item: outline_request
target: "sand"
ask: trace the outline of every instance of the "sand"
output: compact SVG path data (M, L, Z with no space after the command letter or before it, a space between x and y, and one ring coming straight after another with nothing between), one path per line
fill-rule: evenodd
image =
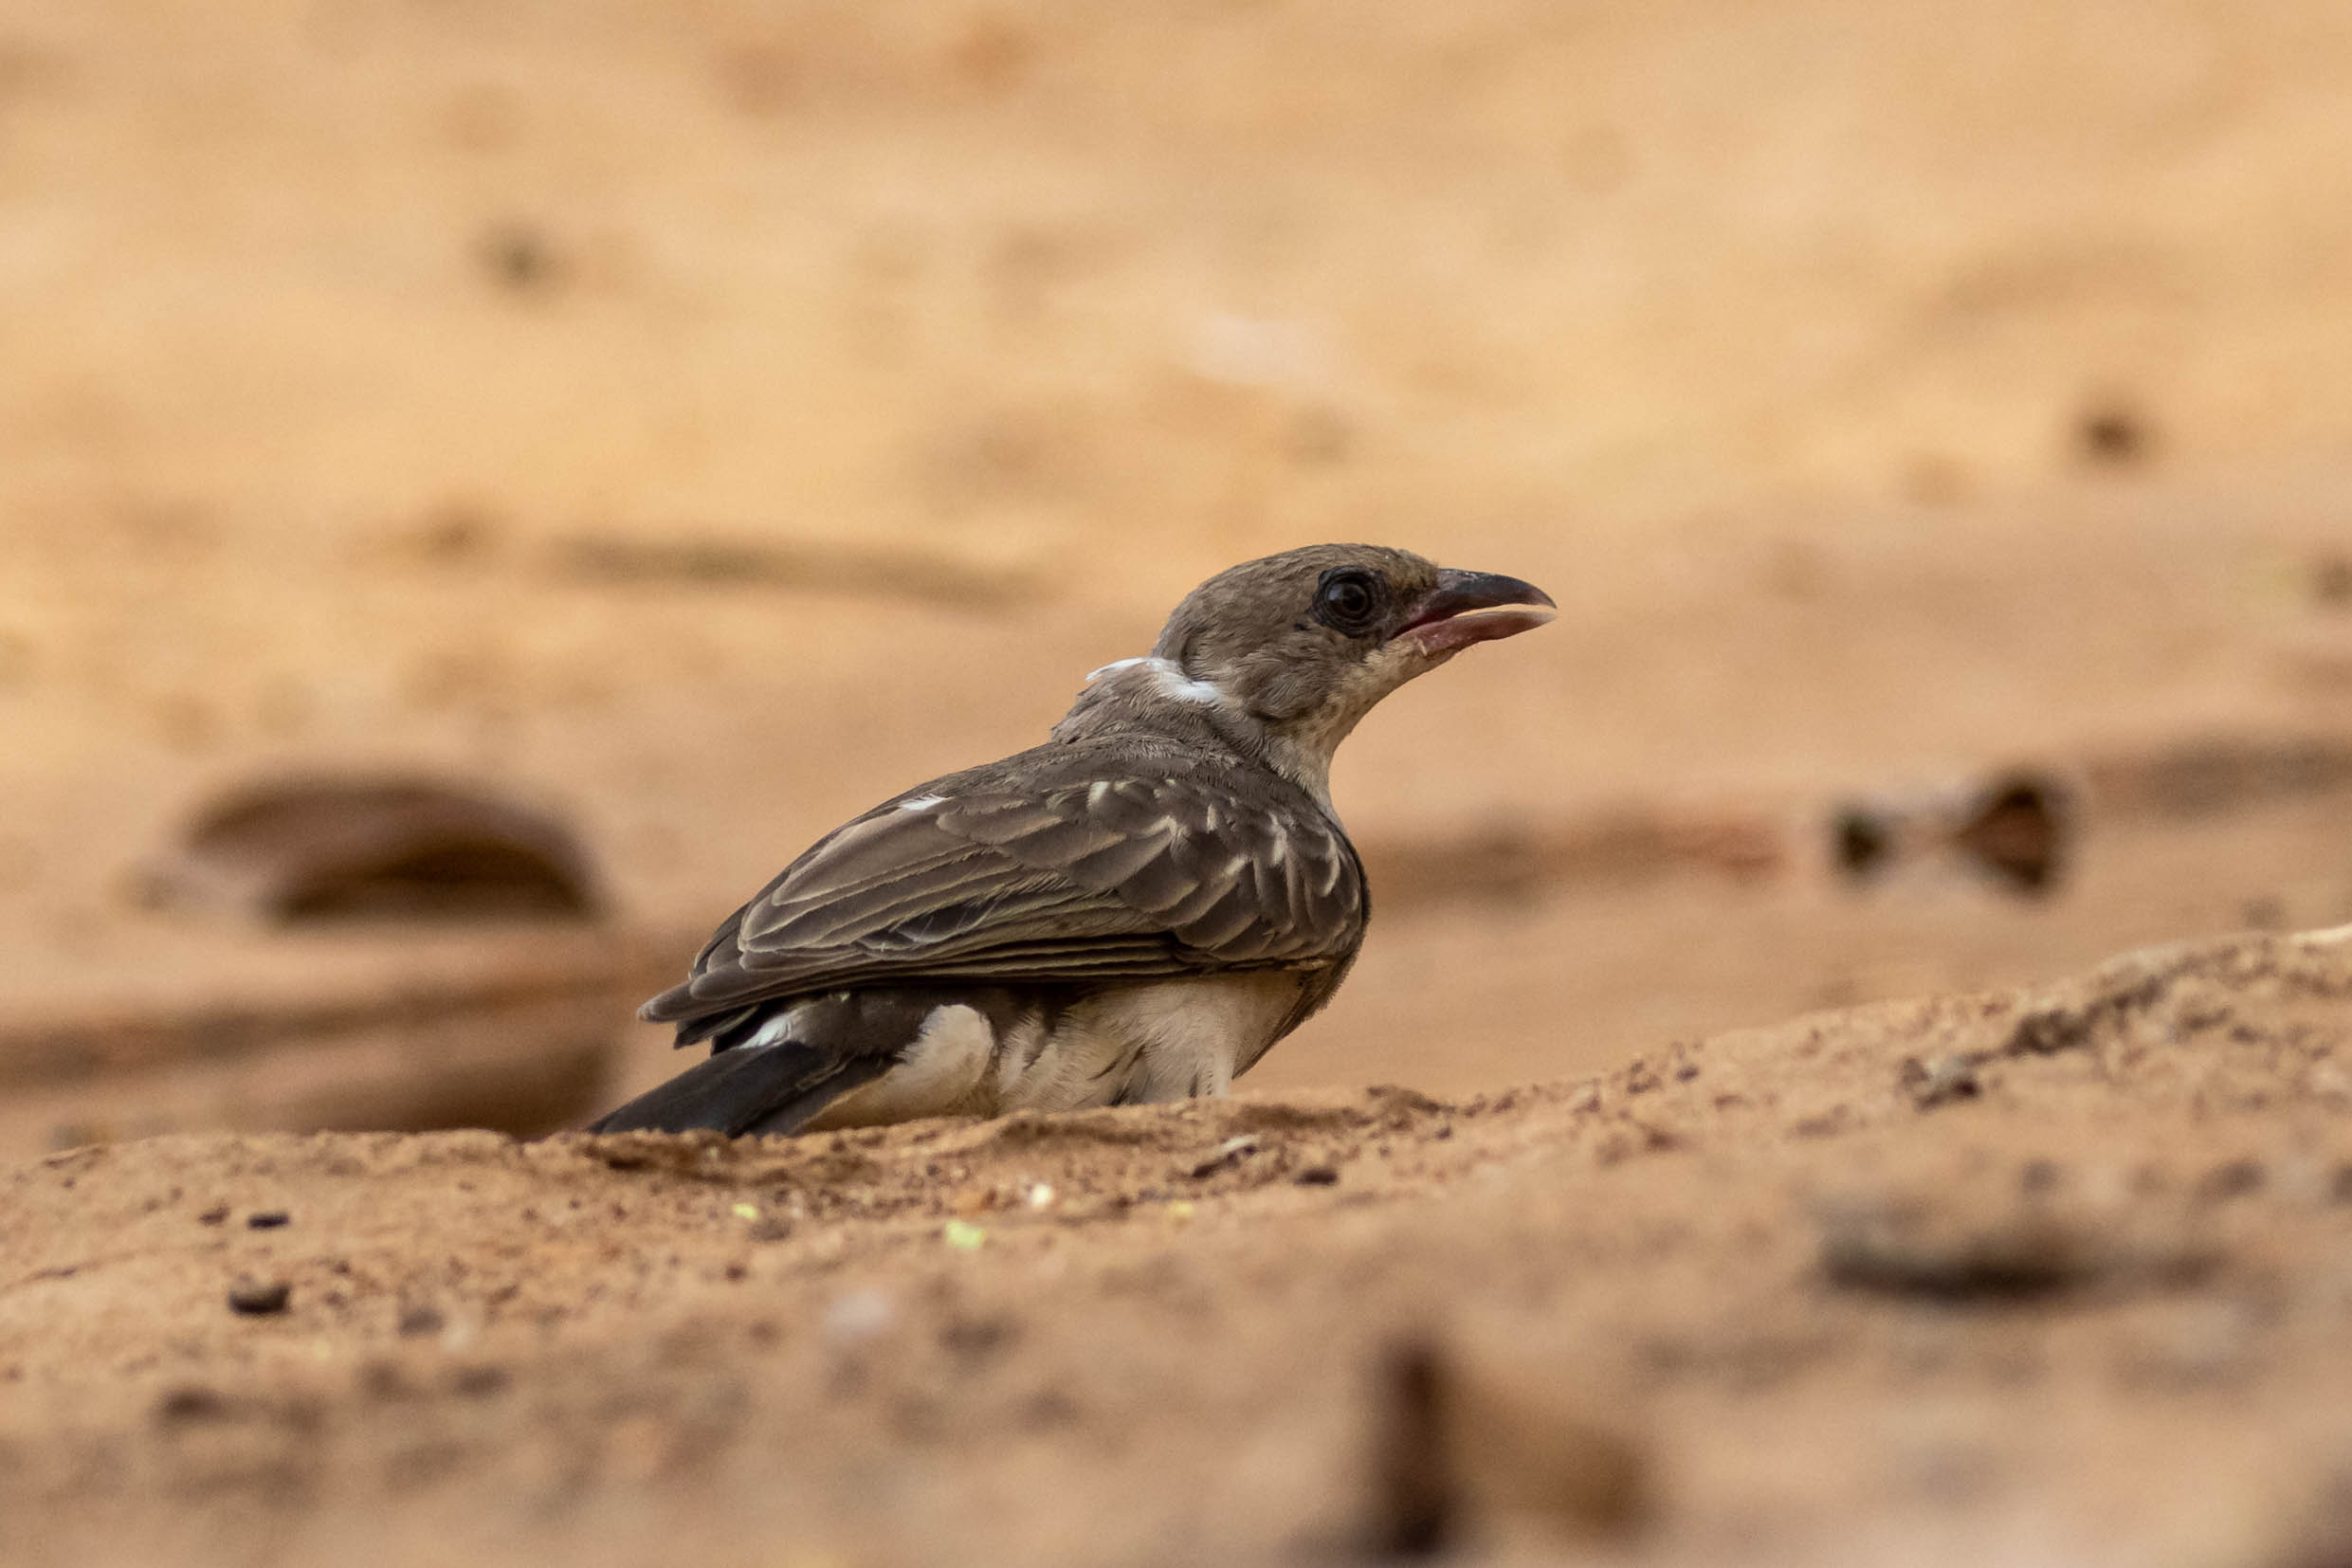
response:
M422 1561L1243 1562L1363 1558L1402 1539L1504 1553L1588 1548L1632 1561L2328 1561L2344 1544L2352 1322L2352 932L2213 940L2135 953L2056 987L1831 1012L1691 1045L1597 1078L1446 1102L1396 1087L742 1142L641 1135L519 1142L485 1133L174 1138L59 1155L0 1176L11 1276L0 1288L0 1538L11 1561Z
M1421 1544L1648 1560L2326 1562L2347 1540L2344 948L2288 936L2352 921L2352 350L2350 35L2329 5L1472 4L811 6L228 0L192 20L139 5L0 7L0 1550L10 1561L1250 1562ZM1465 658L1386 703L1341 754L1335 794L1374 871L1375 929L1348 988L1223 1104L748 1146L586 1143L562 1132L677 1065L629 1009L678 975L709 927L821 830L905 786L1039 738L1090 668L1139 651L1194 580L1256 552L1365 538L1543 584L1560 621ZM277 928L147 898L183 827L254 780L312 772L447 775L559 815L594 858L600 921ZM1928 832L1867 885L1836 870L1836 820L1857 799L1917 817L2025 769L2061 793L2063 869L2043 897L2008 890Z

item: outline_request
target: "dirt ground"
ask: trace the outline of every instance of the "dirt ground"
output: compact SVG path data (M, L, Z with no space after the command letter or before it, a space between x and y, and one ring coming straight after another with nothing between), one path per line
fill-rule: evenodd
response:
M2045 991L1881 1005L1676 1048L1591 1081L1440 1103L1399 1087L766 1140L629 1136L519 1143L486 1133L173 1138L66 1153L5 1174L11 1276L0 1291L0 1542L11 1562L208 1561L1223 1562L1351 1560L1403 1547L1641 1561L2339 1562L2352 1522L2352 928L2318 937L2233 939L2140 953Z
M816 5L237 0L194 11L0 4L0 1556L29 1561L544 1560L1225 1562L1441 1541L1531 1558L2321 1564L2352 1540L2352 1431L2344 1428L2345 948L2284 935L2352 922L2352 28L2326 4L1482 4ZM725 1149L542 1141L678 1065L629 1009L678 973L711 924L818 832L890 792L1040 738L1090 668L1139 650L1199 576L1263 550L1354 537L1536 580L1562 616L1399 693L1341 754L1334 793L1374 875L1374 934L1340 997L1220 1105ZM463 779L556 813L595 861L600 921L276 927L152 899L186 824L252 780L316 773ZM2059 801L2057 877L2039 896L2006 888L1933 825L2021 769ZM1851 805L1920 827L1867 883L1840 873L1836 824Z

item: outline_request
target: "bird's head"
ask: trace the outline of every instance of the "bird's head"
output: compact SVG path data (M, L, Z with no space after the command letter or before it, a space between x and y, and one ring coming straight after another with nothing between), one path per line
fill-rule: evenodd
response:
M1320 781L1337 746L1380 699L1474 643L1514 635L1552 620L1554 603L1541 590L1513 577L1443 568L1402 549L1331 543L1298 549L1234 566L1198 586L1175 609L1149 658L1112 667L1121 700L1163 700L1224 712L1260 731L1277 757Z

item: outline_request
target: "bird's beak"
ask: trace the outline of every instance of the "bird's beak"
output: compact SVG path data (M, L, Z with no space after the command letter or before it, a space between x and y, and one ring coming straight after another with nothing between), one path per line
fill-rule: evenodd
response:
M1399 638L1412 638L1425 652L1443 657L1475 643L1512 636L1554 620L1557 607L1548 594L1525 581L1504 575L1447 569L1439 573L1436 586L1413 606Z

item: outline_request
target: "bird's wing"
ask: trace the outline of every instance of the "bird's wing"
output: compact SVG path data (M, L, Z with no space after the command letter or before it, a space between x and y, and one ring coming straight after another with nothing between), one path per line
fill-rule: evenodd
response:
M647 1004L651 1021L695 1020L775 997L880 984L969 980L975 983L1077 982L1175 976L1225 968L1314 967L1344 960L1359 940L1366 908L1361 872L1352 848L1327 817L1304 802L1249 802L1213 777L1107 777L1023 790L988 774L903 797L842 828L812 848L717 931L686 982Z

